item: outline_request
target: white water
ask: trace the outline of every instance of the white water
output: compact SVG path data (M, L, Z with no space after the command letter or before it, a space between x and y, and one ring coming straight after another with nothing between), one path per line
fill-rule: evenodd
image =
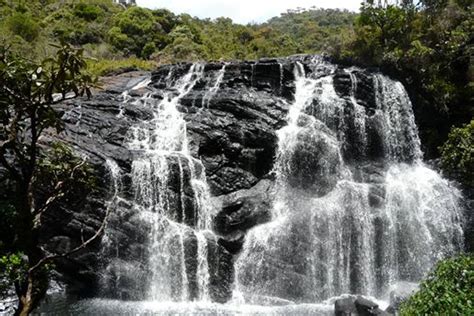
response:
M215 96L219 89L225 74L226 66L228 65L224 64L220 70L216 73L216 75L213 86L207 90L202 100L202 103L203 107L209 108L210 101L211 101L214 96Z
M209 299L207 285L209 277L207 262L207 242L201 231L208 229L210 212L209 196L202 164L189 155L185 121L177 108L182 97L186 96L203 74L203 65L195 64L184 77L180 78L173 86L176 93L166 93L161 102L150 98L144 102L154 108L154 119L132 129L133 136L129 147L137 153L132 165L132 180L135 191L135 200L145 219L153 224L150 235L149 256L150 283L147 297L152 300L161 301L177 300L184 301L192 299L189 292L189 277L186 264L186 242L196 234L198 242L198 284L199 298L203 300ZM169 185L171 176L178 177L179 181L178 192L169 193ZM192 195L186 194L185 186L187 183L192 189ZM178 175L171 173L179 171Z
M400 280L419 281L437 261L462 249L460 193L445 180L422 163L420 145L409 99L401 84L379 75L374 84L377 91L375 115L370 118L365 112L365 108L357 103L354 92L357 87L357 79L351 71L352 90L349 102L355 111L349 119L343 114L347 101L340 98L334 90L331 66L316 60L313 64L313 74L306 75L301 64L295 66L296 87L295 98L288 115L288 125L278 131L279 147L274 169L277 176L276 200L274 204L272 221L251 230L247 235L243 250L236 263L236 281L234 297L260 304L269 297L301 303L319 302L344 293L355 293L382 298L391 285ZM383 152L382 161L359 161L349 164L343 158L348 135L358 142L358 149L365 157L368 144L366 122L378 120ZM373 176L370 172L364 176L364 168L381 166ZM384 198L378 205L374 200L378 193Z
M213 212L203 166L201 162L189 155L186 123L177 108L182 98L187 95L203 75L204 65L196 64L189 69L187 74L173 82L171 71L167 79L168 90L160 101L152 97L152 92L137 100L124 93L124 101L134 105L152 109L153 117L131 128L128 146L134 155L131 173L131 185L134 195L133 200L128 202L131 209L128 216L138 216L144 228L149 230L148 236L145 242L146 250L143 254L144 258L138 258L134 261L118 259L118 248L116 253L117 259L111 259L106 271L114 276L118 288L113 296L119 296L121 283L138 283L144 298L154 301L186 301L196 299L209 301L209 270L207 254L207 240L205 234L209 235L211 217ZM198 269L194 277L189 270L187 250L192 248L193 240L197 241L197 253ZM150 80L146 79L131 89L145 88ZM197 278L192 294L190 290L193 286L189 277Z

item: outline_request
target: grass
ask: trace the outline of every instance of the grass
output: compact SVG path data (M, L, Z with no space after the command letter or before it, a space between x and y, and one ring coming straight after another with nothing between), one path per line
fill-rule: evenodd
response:
M149 60L144 60L134 57L122 59L106 59L96 60L92 59L88 61L88 69L90 73L96 76L104 76L125 71L132 70L143 70L148 71L154 69L158 66L157 62Z

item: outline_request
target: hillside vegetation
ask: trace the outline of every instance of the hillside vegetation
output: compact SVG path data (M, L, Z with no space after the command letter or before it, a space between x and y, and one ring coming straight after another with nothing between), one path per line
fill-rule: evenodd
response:
M0 40L29 59L40 59L51 55L56 49L49 44L62 41L82 48L89 59L89 70L97 75L109 74L121 69L151 69L160 64L184 61L248 59L283 56L302 53L327 53L339 62L378 68L401 81L407 88L413 103L426 158L434 158L440 155L439 147L445 142L452 126L459 127L469 122L473 116L473 20L471 1L459 0L402 1L400 5L376 5L369 1L362 5L360 13L329 9L290 10L261 24L240 25L227 18L201 19L185 14L177 15L165 9L152 10L139 7L125 7L106 0L55 1L51 0L0 0Z
M342 40L353 35L353 24L357 14L346 11L330 10L290 11L259 25L240 25L227 18L209 19L199 19L186 14L176 15L165 9L151 10L139 7L124 7L107 0L60 1L43 0L22 1L0 1L0 11L2 18L0 26L2 40L11 44L13 48L29 54L35 58L50 54L52 49L48 44L62 40L74 45L83 47L88 56L101 60L108 59L115 60L132 57L163 63L194 60L243 59L283 56L300 53L311 53L331 50L342 45Z

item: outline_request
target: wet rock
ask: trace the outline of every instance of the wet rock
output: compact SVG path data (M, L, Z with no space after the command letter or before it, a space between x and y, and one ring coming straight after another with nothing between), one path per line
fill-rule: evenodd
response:
M319 196L325 195L334 188L339 178L341 167L341 162L339 149L336 139L327 128L320 121L307 117L301 116L298 123L300 129L293 141L284 145L289 147L289 150L285 150L286 157L282 157L284 161L282 168L285 175L291 185L314 193Z
M355 298L351 297L346 298L338 299L335 302L335 316L348 316L355 315L356 313Z
M242 249L242 247L244 242L245 234L243 233L235 233L237 234L228 235L224 238L219 238L218 243L221 246L225 249L230 253L234 255L239 253Z
M333 80L334 84L334 87L339 96L349 96L351 92L352 86L351 78L349 73L339 70L335 75Z
M230 235L236 232L244 232L257 225L269 221L271 217L271 203L269 199L272 185L272 180L263 180L249 190L241 190L225 196L220 197L219 200L222 206L221 210L216 216L214 220L214 226L217 233L224 235ZM229 240L236 240L232 236ZM237 240L242 239L237 237Z
M234 275L233 255L224 248L220 244L212 242L208 244L208 256L210 280L210 296L213 301L220 303L224 303L231 299L233 287Z
M376 92L374 88L374 79L373 74L367 72L362 70L353 71L353 73L356 81L354 95L357 101L357 103L365 107L368 111L369 115L376 113L373 111L376 107L376 100L375 96Z
M390 315L386 312L380 309L377 304L367 299L360 296L358 296L354 303L356 307L357 312L359 316L367 316L376 315L386 316Z

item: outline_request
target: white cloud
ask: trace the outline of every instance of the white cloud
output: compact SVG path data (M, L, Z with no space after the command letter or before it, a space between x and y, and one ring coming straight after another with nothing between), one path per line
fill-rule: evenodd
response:
M267 1L257 0L236 0L232 1L218 0L198 0L194 1L186 0L137 0L137 5L150 8L166 8L177 14L185 13L202 18L230 17L234 22L245 24L251 22L262 22L274 16L277 16L288 9L294 9L298 7L308 8L314 6L322 8L337 8L357 11L362 0L316 0L271 0Z

